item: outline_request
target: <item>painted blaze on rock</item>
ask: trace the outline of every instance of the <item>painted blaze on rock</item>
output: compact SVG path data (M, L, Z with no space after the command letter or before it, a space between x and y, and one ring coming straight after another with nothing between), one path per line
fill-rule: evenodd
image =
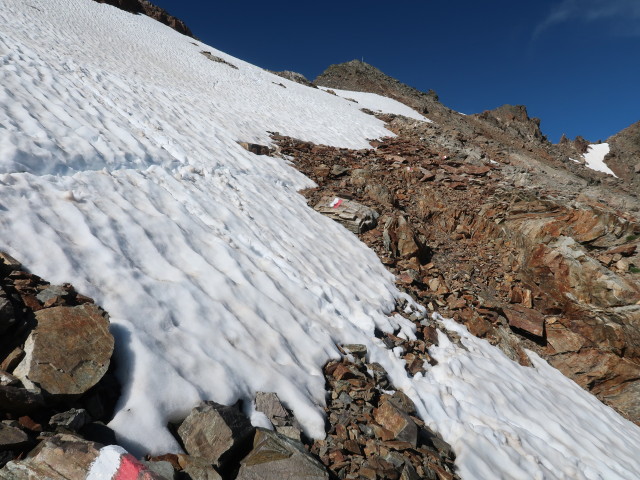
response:
M73 307L53 307L36 312L37 325L25 343L25 357L13 374L24 381L34 383L48 393L55 395L78 395L85 392L99 381L107 371L114 346L114 340L109 331L109 321L106 312L91 303Z

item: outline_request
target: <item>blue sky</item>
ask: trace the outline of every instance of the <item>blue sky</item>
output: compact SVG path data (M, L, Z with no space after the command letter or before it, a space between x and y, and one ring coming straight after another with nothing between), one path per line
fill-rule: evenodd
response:
M505 104L526 104L531 115L541 118L543 132L555 143L563 132L572 138L579 134L592 141L603 140L640 119L640 0L516 0L491 2L436 0L382 2L378 1L309 2L289 1L255 2L213 2L197 0L154 0L157 4L185 21L201 40L227 53L268 69L297 71L312 79L333 63L362 59L401 81L422 90L435 89L444 104L463 113L476 113Z

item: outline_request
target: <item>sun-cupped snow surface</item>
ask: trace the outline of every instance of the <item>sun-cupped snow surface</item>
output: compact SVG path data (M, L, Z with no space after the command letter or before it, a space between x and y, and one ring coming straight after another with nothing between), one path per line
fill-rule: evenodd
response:
M417 406L424 419L450 443L458 455L456 462L462 478L487 479L585 479L616 480L639 478L640 464L637 453L640 442L640 429L603 404L532 352L527 352L534 368L520 366L486 341L472 336L463 326L434 314L444 328L460 336L463 347L454 344L443 333L439 333L439 344L428 351L439 364L405 384L420 399Z
M610 152L610 148L608 143L603 143L599 144L593 144L588 146L587 152L583 155L586 167L596 171L602 172L617 177L617 175L608 167L604 161L605 157Z
M321 366L337 354L336 343L362 343L391 376L391 380L414 398L424 419L452 443L463 478L634 478L640 475L638 430L534 356L535 370L517 366L492 347L460 330L467 349L448 343L444 335L432 353L440 365L410 379L400 360L374 337L375 328L412 337L413 326L399 316L387 317L399 292L377 257L344 228L309 209L297 190L313 184L281 159L253 155L238 146L237 141L269 143L269 130L314 142L353 148L367 148L369 139L389 134L382 123L344 99L285 80L186 37L150 19L87 0L0 0L0 224L5 248L35 272L54 282L71 282L82 292L92 296L111 314L119 374L125 388L112 425L121 443L136 453L178 451L179 446L165 426L204 399L228 404L243 398L254 423L265 422L249 405L256 391L276 391L296 415L309 436L323 437L325 392ZM210 60L199 52L207 50L239 68Z
M332 89L325 87L319 87L324 91L333 91L336 95L345 99L351 103L352 107L359 109L365 108L377 113L389 113L403 116L414 119L431 123L432 121L420 114L415 110L393 99L372 93L351 91L336 89Z

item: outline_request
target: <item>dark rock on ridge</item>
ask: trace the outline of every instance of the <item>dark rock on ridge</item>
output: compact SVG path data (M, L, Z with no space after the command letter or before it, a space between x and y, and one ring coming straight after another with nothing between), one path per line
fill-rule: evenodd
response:
M303 75L299 73L291 71L281 71L279 72L273 71L270 72L281 77L312 88L319 88L315 84L310 81Z
M182 34L190 37L194 37L193 33L183 21L171 15L165 10L152 4L152 3L146 0L93 0L99 3L105 3L126 11L137 14L144 14L166 25Z

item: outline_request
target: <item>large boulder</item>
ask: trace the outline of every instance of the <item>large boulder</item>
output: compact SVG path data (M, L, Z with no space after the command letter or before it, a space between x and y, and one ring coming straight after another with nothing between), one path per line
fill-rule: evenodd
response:
M13 373L27 385L35 385L51 395L81 395L95 385L107 371L114 346L114 340L109 331L109 321L105 312L92 303L73 307L56 307L40 310L35 313L37 324L25 343L25 356Z

